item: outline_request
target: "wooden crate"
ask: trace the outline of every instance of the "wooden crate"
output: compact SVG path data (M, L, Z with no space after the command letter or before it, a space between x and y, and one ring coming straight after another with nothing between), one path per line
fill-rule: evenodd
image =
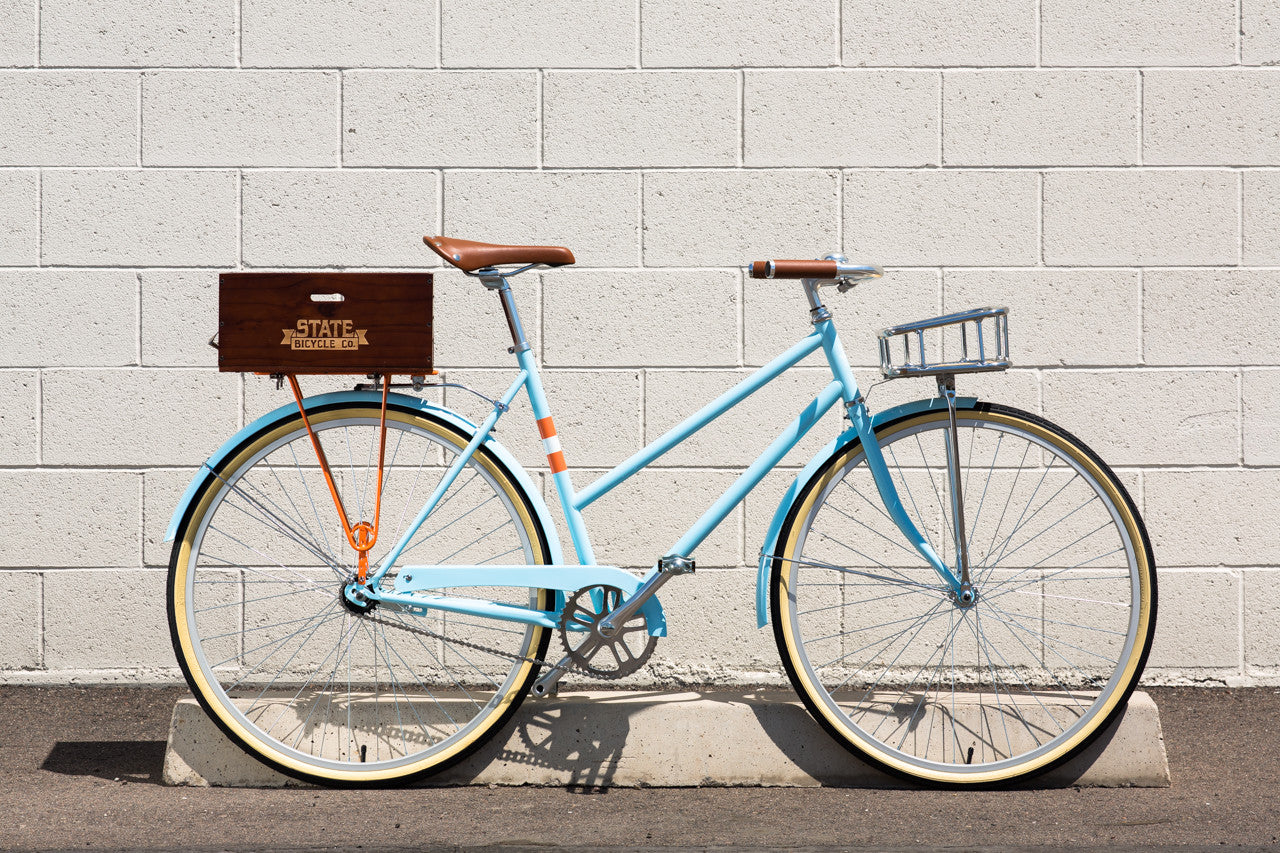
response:
M238 272L219 275L219 370L231 372L302 374L423 374L433 372L432 304L433 278L428 273L339 272Z

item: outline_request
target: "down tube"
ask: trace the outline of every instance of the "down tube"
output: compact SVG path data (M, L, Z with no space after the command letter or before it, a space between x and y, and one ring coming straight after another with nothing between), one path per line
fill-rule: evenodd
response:
M843 384L837 380L832 382L817 395L788 426L738 478L733 484L674 545L669 553L688 557L723 520L805 435L812 427L842 396Z

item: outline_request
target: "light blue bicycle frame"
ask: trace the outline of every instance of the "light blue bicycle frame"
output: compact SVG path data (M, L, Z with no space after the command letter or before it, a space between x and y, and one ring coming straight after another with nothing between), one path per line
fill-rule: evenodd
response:
M536 420L551 417L536 362L524 337L505 276L490 276L484 283L501 295L510 323L520 372L440 481L404 534L374 569L363 592L368 598L416 612L434 609L555 628L559 614L478 599L440 595L420 596L415 592L470 586L506 586L553 589L564 593L602 582L619 587L628 597L659 572L656 566L642 579L620 569L596 564L582 510L812 353L821 348L834 378L666 553L687 558L837 401L842 402L863 446L867 462L885 508L900 531L952 590L958 593L962 583L921 534L903 508L875 436L871 420L828 312L815 309L814 331L710 403L577 493L566 469L553 473L553 480L580 565L502 566L402 566L390 590L380 589L380 583L522 389L527 392ZM642 606L652 634L665 634L665 620L655 597Z

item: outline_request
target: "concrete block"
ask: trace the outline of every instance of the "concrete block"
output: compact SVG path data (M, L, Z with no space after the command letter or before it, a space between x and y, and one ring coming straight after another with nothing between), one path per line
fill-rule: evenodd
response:
M1280 573L1272 569L1248 569L1243 572L1244 596L1243 628L1244 638L1244 661L1246 672L1254 668L1272 668L1280 666Z
M142 87L143 163L147 165L178 166L332 166L338 164L338 142L335 131L339 86L337 73L294 71L201 70L145 72Z
M196 465L237 430L238 379L233 375L206 371L114 370L87 371L51 370L43 375L43 458L46 465Z
M0 165L47 166L89 165L132 165L136 163L138 138L137 103L138 74L125 72L42 71L0 71L0 124L7 129L0 141Z
M846 354L851 364L859 366L879 365L879 352L874 333L886 327L941 314L939 273L931 270L889 270L883 279L861 283L855 290L843 295L831 290L823 290L824 303L830 309L841 332ZM763 365L813 330L808 315L808 306L799 282L782 280L759 280L746 277L744 284L744 362L749 365ZM801 364L826 367L826 359L820 350L806 358Z
M1011 357L1017 366L1044 365L1136 365L1142 362L1142 275L1136 270L981 270L959 269L945 271L943 279L948 313L988 305L1009 307Z
M507 379L496 380L504 387L492 389L499 395L514 377L511 373L515 361L513 355L507 351L513 344L499 300L474 279L465 277L451 268L436 275L434 286L433 341L436 365L443 368L467 368L490 367L507 369ZM537 352L542 340L537 319L542 300L540 283L537 275L526 275L513 280L514 296L529 338Z
M273 66L339 68L366 67L419 67L435 65L437 37L436 5L428 0L315 0L304 5L275 3L268 0L243 0L241 7L241 60L245 67Z
M171 470L151 469L143 473L142 506L142 535L143 565L168 568L173 542L165 542L164 537L170 520L185 490L191 481L201 473L201 469L194 465ZM207 451L211 453L218 448L211 445Z
M738 155L738 81L736 73L726 71L548 72L544 85L543 142L547 166L684 166L735 165Z
M643 181L643 259L648 266L740 266L760 258L819 257L832 251L837 240L838 213L836 175L827 171L790 170L754 170L746 171L677 171L646 174Z
M637 16L634 5L600 0L472 0L466 3L450 3L442 6L442 63L443 67L520 68L571 67L633 67L636 61L637 33Z
M784 0L777 2L750 0L728 3L723 0L698 0L692 3L673 0L641 0L640 14L643 21L642 64L649 67L827 66L838 62L836 10L830 0Z
M931 166L940 162L938 112L941 75L930 71L893 71L849 69L747 71L745 77L744 106L744 164L751 166ZM845 117L851 115L875 115L875 133L844 133Z
M955 265L1034 264L1038 260L1037 229L1037 177L1032 172L867 170L847 173L844 180L844 254L874 263L892 265Z
M348 166L535 166L538 160L537 76L533 72L356 71L343 74L343 163Z
M237 198L236 174L230 171L139 170L62 170L45 172L42 177L42 259L44 263L74 265L229 266L236 264Z
M84 271L33 270L29 271L0 271L0 308L10 319L0 331L0 348L7 366L119 366L135 364L137 357L137 276L129 270Z
M1238 253L1237 209L1238 189L1236 174L1226 171L1052 171L1044 175L1043 206L1044 263L1070 265L1188 265L1235 264Z
M37 419L39 403L38 374L34 371L0 370L0 465L36 465L38 458L38 440Z
M705 466L746 468L831 380L829 369L795 369L770 383L672 450L654 464L661 466ZM695 371L650 370L646 372L645 418L645 442L651 442L752 373L750 369ZM837 404L786 457L790 465L802 465L842 430L841 410Z
M1154 270L1144 273L1143 322L1143 346L1147 362L1153 364L1193 364L1202 365L1271 364L1280 363L1280 341L1276 340L1280 327L1280 271L1235 269L1210 271Z
M1280 491L1280 469L1228 469L1188 471L1149 471L1144 474L1144 516L1152 541L1158 566L1251 566L1280 564L1280 524L1272 511Z
M44 574L45 605L44 610L45 663L46 669L122 669L145 673L176 669L167 623L165 587L166 574L162 571L132 569L126 572L96 571L51 571Z
M865 764L833 742L788 691L623 692L591 690L573 692L523 704L506 738L500 735L471 758L431 780L432 785L524 785L642 787L754 786L781 787L882 787L900 784ZM1145 692L1134 692L1118 722L1075 759L1038 779L1042 786L1168 787L1170 777L1157 706ZM164 781L172 785L256 787L296 786L301 784L264 766L230 743L193 699L182 699L174 709L164 767Z
M1045 373L1043 394L1046 411L1075 411L1080 419L1071 430L1111 465L1178 465L1234 464L1239 458L1236 374L1226 371L1171 372L1134 370L1122 372L1056 371Z
M1019 0L981 0L977 2L962 0L944 0L926 5L908 0L842 0L843 61L844 65L945 66L1029 66L1037 64L1036 16L1034 7Z
M543 355L547 365L571 367L600 366L732 366L738 362L737 325L738 278L727 272L628 271L558 271L544 276Z
M1136 71L1048 70L1003 70L949 71L944 74L944 159L947 165L1131 165L1140 161L1139 77Z
M1274 165L1280 163L1280 142L1274 129L1280 115L1277 100L1280 95L1280 83L1272 73L1255 69L1148 70L1143 72L1143 156L1146 164L1209 165Z
M1246 465L1280 465L1280 407L1275 402L1280 399L1280 370L1270 369L1258 369L1242 371L1243 457Z
M437 220L437 173L405 170L386 171L344 170L340 171L288 171L247 173L243 182L243 252L246 265L310 267L327 266L424 267L435 257L420 239Z
M6 628L0 635L0 673L21 670L39 669L41 654L41 637L42 579L40 574L32 572L0 571L0 594L5 602Z
M1242 63L1248 65L1271 65L1280 63L1280 0L1241 0L1241 43Z
M1135 66L1150 65L1223 65L1235 62L1237 25L1235 0L1138 0L1126 3L1114 3L1107 0L1043 0L1041 7L1041 58L1045 65Z
M152 3L139 4L130 0L103 0L89 4L76 0L40 0L40 54L42 64L68 66L233 66L236 62L236 9L223 0L158 0Z
M1243 263L1247 265L1280 265L1280 171L1246 171L1242 173L1243 189Z
M1159 614L1156 634L1147 666L1154 671L1173 670L1183 672L1196 669L1238 669L1241 661L1239 600L1241 576L1237 571L1205 569L1177 570L1162 568L1159 574ZM1161 551L1155 550L1158 565Z
M38 206L39 192L38 176L35 170L0 170L0 265L36 265L39 258Z
M713 502L730 487L738 472L701 470L647 469L640 472L586 508L584 515L598 563L642 570L652 567L662 555L671 553L671 548ZM733 511L692 554L701 568L741 566L741 506ZM584 472L582 482L590 482L595 476Z
M444 175L444 232L499 242L567 245L574 253L577 266L633 266L638 262L640 177L637 173L621 171L594 172L450 171Z
M659 641L653 656L644 669L630 677L630 681L643 680L647 686L677 683L688 684L723 684L729 689L745 684L784 686L785 677L771 628L758 629L755 610L756 573L754 566L741 569L704 569L700 563L697 572L670 582L659 593L667 616L669 636ZM570 690L587 690L600 686L599 682L577 677Z
M45 567L110 566L136 567L139 561L138 530L140 515L140 478L136 473L113 471L42 470L10 471L5 474L6 487L0 494L0 510L5 518L22 519L23 538L7 537L0 545L0 567L26 568L37 560Z
M217 367L217 351L208 344L217 329L218 303L218 270L148 270L141 273L141 344L142 366Z
M36 34L37 2L33 0L0 0L0 67L16 67L33 66L36 61Z

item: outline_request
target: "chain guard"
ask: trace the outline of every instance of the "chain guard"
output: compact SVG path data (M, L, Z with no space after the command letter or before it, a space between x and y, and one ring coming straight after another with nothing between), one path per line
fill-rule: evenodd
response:
M560 621L560 636L569 657L576 669L593 677L606 680L622 678L642 668L653 653L658 637L650 635L647 618L641 610L625 623L619 626L613 636L607 637L598 632L599 623L620 606L626 597L620 588L599 584L578 589L567 601Z

